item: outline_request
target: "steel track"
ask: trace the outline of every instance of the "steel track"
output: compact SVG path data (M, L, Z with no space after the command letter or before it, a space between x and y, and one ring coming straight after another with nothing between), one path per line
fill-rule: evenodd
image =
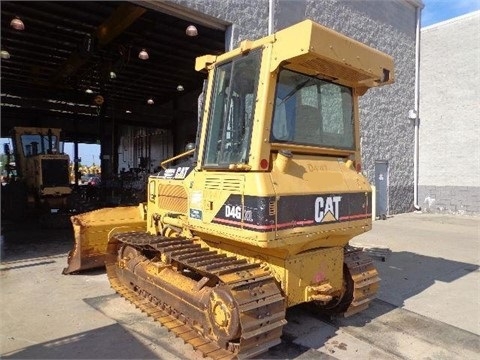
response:
M248 358L262 353L279 343L283 327L286 323L285 316L285 300L273 276L258 264L252 264L243 259L239 259L221 254L207 248L203 248L192 240L183 238L169 238L138 232L118 234L110 241L106 262L107 275L113 289L130 302L164 326L204 355L214 359ZM151 278L140 277L127 269L120 267L122 259L118 259L118 251L121 246L132 246L143 254L148 254L148 258L157 261L160 257L166 261L163 265L171 266L175 269L187 269L196 273L203 279L199 281L199 289L205 283L214 288L222 287L227 289L233 298L232 305L238 310L241 333L237 339L224 344L218 342L211 335L212 331L206 319L203 324L198 324L198 319L205 315L200 307L193 317L176 309L173 303L165 303L164 298L168 298L175 291L169 286L168 291L158 286ZM137 263L145 261L143 256Z
M348 269L350 279L352 288L352 299L350 304L346 311L342 314L347 317L366 309L375 298L379 288L380 280L377 269L376 269L370 256L369 256L359 248L350 247L345 250L344 263Z

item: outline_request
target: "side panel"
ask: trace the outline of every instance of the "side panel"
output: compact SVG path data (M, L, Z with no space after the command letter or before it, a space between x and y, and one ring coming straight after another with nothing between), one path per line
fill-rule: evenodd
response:
M371 207L366 210L366 196L364 191L359 193L344 193L309 195L300 195L282 196L278 200L273 196L268 197L231 195L226 199L211 221L215 223L254 231L265 232L311 226L355 220L365 219L371 216Z
M331 286L329 293L333 296L338 296L343 290L343 267L344 251L343 247L337 247L321 248L282 258L272 255L265 249L259 253L258 249L243 246L237 246L229 244L223 244L221 251L232 256L243 257L247 259L255 259L268 264L268 268L274 275L276 279L287 296L287 307L293 306L297 304L312 300L311 296L314 295L313 287L320 284L327 284Z
M310 252L304 253L288 259L285 263L286 275L282 287L287 294L288 307L307 301L310 301L311 291L309 291L309 287L319 284L323 284L327 283L332 287L331 294L338 294L342 291L343 277L343 247L333 247Z
M218 243L242 243L257 247L283 250L282 257L315 248L331 246L345 246L352 237L371 229L371 189L365 178L347 166L343 160L295 155L285 172L277 171L275 166L271 173L226 173L200 171L194 173L193 181L188 184L190 188L188 219L189 228L207 241L214 241Z

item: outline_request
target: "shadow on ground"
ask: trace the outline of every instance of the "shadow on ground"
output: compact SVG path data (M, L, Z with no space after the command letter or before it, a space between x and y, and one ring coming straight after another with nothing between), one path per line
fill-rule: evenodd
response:
M373 260L381 279L379 295L384 301L377 299L372 302L367 312L370 316L362 316L363 312L347 318L317 314L318 317L326 321L340 325L353 326L361 327L373 319L393 310L403 306L406 300L424 291L437 282L450 283L457 280L462 277L479 270L478 265L440 258L421 255L409 252L401 251L403 252L391 252L384 261ZM314 307L307 304L303 304L298 306L309 313L315 313Z
M478 265L441 258L421 255L405 251L390 253L392 254L386 258L386 262L374 261L382 280L379 293L379 297L390 303L399 307L403 306L406 300L422 292L431 286L436 282L450 283L479 269Z
M120 325L115 324L57 339L39 344L30 346L14 352L2 354L2 359L117 359L121 358L140 359L153 359L158 357Z
M398 336L431 348L432 354L436 351L450 358L465 354L480 354L480 344L478 335L440 321L413 312L402 308L406 300L426 290L437 282L450 283L480 269L477 265L439 258L420 255L409 252L393 252L383 261L374 261L381 278L381 298L389 300L374 299L366 310L347 318L340 316L331 316L319 313L312 304L301 304L287 310L287 324L284 329L284 333L297 343L312 349L322 348L335 356L346 349L347 344L332 341L340 330L347 333L382 352L377 358L390 354L394 357L405 358L415 357L414 348L397 344Z
M73 229L72 227L57 229L42 229L37 220L29 219L22 223L18 223L10 222L6 223L2 222L2 230L0 242L0 261L4 264L21 261L31 260L63 254L67 254L73 247L74 243Z

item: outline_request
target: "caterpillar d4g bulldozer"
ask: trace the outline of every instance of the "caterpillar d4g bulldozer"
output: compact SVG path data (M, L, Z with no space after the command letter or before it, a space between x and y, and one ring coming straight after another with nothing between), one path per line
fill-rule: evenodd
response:
M308 20L256 41L243 41L239 48L219 56L197 57L196 70L208 70L208 83L203 105L196 149L183 153L184 161L176 164L173 160L163 172L149 177L146 210L146 231L124 231L120 228L110 231L106 257L107 275L114 289L205 355L212 358L252 357L279 343L287 307L306 302L317 304L319 310L349 315L366 308L375 296L379 285L378 273L369 257L349 245L350 239L371 229L371 188L365 177L359 173L360 161L358 98L370 88L393 82L393 62L391 57L313 22Z

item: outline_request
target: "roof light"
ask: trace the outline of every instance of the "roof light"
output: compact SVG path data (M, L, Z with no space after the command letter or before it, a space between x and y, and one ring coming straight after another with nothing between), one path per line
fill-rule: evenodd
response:
M138 56L140 59L145 60L149 59L149 55L146 50L147 49L143 49L139 52Z
M186 34L189 36L193 37L198 35L198 31L196 27L193 25L189 25L186 29Z
M104 103L104 99L103 96L99 95L97 95L94 100L94 103L99 106L103 104Z
M10 26L16 30L17 30L21 31L25 29L25 26L23 22L20 18L16 17L10 21Z
M10 53L6 50L1 50L0 55L1 59L9 59L10 57Z
M178 90L176 91L182 92L180 91L184 91L184 87L180 84L179 84L176 89Z

